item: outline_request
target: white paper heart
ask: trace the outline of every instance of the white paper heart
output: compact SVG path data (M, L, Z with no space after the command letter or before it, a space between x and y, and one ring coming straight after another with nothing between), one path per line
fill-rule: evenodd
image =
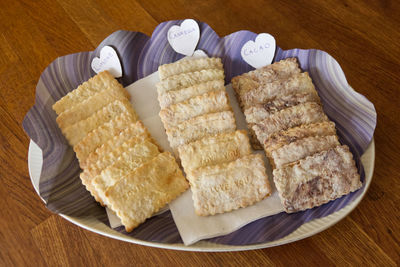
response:
M171 27L168 31L167 37L168 41L173 49L178 53L188 56L192 56L198 43L200 36L200 30L198 24L195 20L191 19L187 19L182 22L180 26L175 25Z
M245 61L254 68L259 68L271 64L272 60L273 60L276 48L276 43L274 38L272 35L265 33L261 33L256 37L255 41L250 40L244 44L241 50L241 55L244 61Z
M118 56L116 52L112 47L108 46L104 46L100 51L100 57L97 57L93 58L91 65L92 69L97 73L107 70L108 71L116 78L122 77L122 69L120 61Z

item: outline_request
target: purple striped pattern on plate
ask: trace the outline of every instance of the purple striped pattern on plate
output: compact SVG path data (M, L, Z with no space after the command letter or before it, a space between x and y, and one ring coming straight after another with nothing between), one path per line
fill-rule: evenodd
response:
M68 55L58 58L44 70L37 85L35 104L27 114L23 122L23 126L27 134L43 150L43 166L40 179L39 191L48 208L54 212L74 216L89 216L107 224L106 211L96 203L81 183L79 177L80 170L73 151L68 145L55 122L56 115L51 108L53 103L95 74L89 66L94 56L98 56L101 48L106 45L114 46L121 60L124 76L118 80L125 86L156 71L159 65L176 61L183 57L172 50L166 39L168 29L173 25L179 24L183 21L169 21L158 25L151 37L138 32L118 31L109 36L93 51ZM277 47L274 62L289 57L297 57L303 70L309 72L320 95L327 115L336 123L341 142L348 145L354 154L363 181L364 175L360 157L371 142L376 124L376 114L373 104L356 92L348 85L344 74L338 63L326 52L312 49L308 50L294 49L285 51ZM288 235L304 223L313 219L326 216L342 208L355 199L364 190L364 186L358 191L319 207L306 211L293 214L282 213L252 222L239 230L224 236L208 239L212 242L231 245L248 245L273 241ZM241 48L246 41L255 39L256 34L248 31L240 31L221 38L205 23L199 22L201 36L197 49L201 49L211 56L221 57L224 64L227 84L235 76L254 69L243 61L240 55ZM122 227L116 230L141 240L165 243L183 243L169 211L150 219L130 233L125 233Z

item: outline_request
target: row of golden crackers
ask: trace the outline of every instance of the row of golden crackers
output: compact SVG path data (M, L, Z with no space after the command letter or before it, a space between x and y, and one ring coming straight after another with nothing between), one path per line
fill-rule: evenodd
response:
M113 210L121 220L127 231L130 231L178 196L187 189L188 184L173 156L167 152L161 153L159 148L137 116L129 100L130 94L107 72L102 72L87 81L55 103L53 107L58 116L56 120L62 132L75 151L81 167L83 171L80 175L82 182L97 201Z
M169 142L175 153L180 159L191 186L195 212L199 215L212 215L226 212L251 205L270 195L271 190L262 157L252 153L246 131L240 131L236 129L236 122L224 84L224 72L222 63L220 58L201 58L180 61L159 67L160 82L157 84L158 98L161 108L159 115L164 125Z
M307 72L302 72L295 58L289 58L236 77L232 79L232 85L246 118L252 137L252 143L255 149L263 148L273 168L274 181L283 204L287 212L294 212L315 207L354 191L362 187L352 155L347 146L341 146L337 136L334 123L330 121L323 111L321 102L310 77Z

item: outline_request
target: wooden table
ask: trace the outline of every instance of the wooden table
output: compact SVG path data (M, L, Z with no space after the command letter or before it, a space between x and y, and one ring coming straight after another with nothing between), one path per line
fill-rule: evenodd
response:
M141 3L132 0L96 1L57 1L1 0L0 7L0 193L0 265L72 265L186 265L286 265L290 264L303 265L391 265L400 264L400 142L399 106L400 102L400 33L400 4L396 1L371 1L367 4L361 1L286 1L280 2L251 0L230 2L226 1L148 1ZM253 251L230 253L205 253L183 252L147 247L126 243L101 236L78 227L48 211L33 189L28 175L27 156L29 140L21 126L24 115L34 103L35 87L41 73L51 61L60 56L76 52L93 50L106 36L119 29L140 31L149 35L160 22L181 18L192 18L206 22L221 36L243 29L259 32L267 32L276 37L277 43L282 49L299 48L317 48L328 52L340 63L350 84L374 103L378 114L378 125L375 132L376 152L376 162L373 180L366 197L352 213L336 225L321 233L309 238L283 246Z

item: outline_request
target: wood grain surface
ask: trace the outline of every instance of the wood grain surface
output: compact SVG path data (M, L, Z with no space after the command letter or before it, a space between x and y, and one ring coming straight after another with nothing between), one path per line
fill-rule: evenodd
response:
M400 157L399 149L400 79L400 5L398 1L362 1L358 0L326 1L313 0L307 1L191 1L175 0L166 1L152 0L140 2L133 0L77 0L73 1L63 0L0 0L0 197L0 266L60 266L169 265L179 266L198 265L208 266L221 265L321 265L371 265L388 266L400 264ZM155 27L164 20L191 18L206 22L221 36L243 29L273 34L281 48L317 48L328 52L340 63L351 86L374 103L378 114L378 125L375 133L376 151L375 173L369 190L362 202L351 214L331 228L310 238L282 246L260 250L230 253L205 253L183 252L147 247L126 243L101 236L78 227L48 211L32 187L28 174L27 155L29 140L21 126L24 115L34 103L35 87L41 73L56 57L77 52L93 50L106 36L119 29L139 31L150 35Z

